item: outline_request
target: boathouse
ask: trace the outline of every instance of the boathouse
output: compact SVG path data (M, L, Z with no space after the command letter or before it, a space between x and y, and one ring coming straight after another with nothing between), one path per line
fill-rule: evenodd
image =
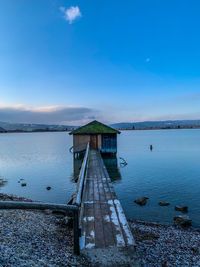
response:
M90 147L94 149L96 149L103 153L116 153L117 151L117 134L121 134L120 133L119 131L99 122L95 120L91 122L69 133L71 135L73 135L73 149L74 153L78 153L85 150L88 143L90 140Z

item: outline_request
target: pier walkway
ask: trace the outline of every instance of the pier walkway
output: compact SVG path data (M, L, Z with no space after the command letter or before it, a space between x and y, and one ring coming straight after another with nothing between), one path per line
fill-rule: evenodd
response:
M99 261L100 266L120 266L118 265L127 266L138 266L135 251L135 242L131 232L126 218L120 203L117 197L105 166L99 151L91 148L88 152L88 156L85 173L84 181L82 184L83 189L82 193L80 215L80 225L81 229L80 246L81 253L89 257L93 260L95 259L94 265L97 266ZM79 189L82 183L79 180Z

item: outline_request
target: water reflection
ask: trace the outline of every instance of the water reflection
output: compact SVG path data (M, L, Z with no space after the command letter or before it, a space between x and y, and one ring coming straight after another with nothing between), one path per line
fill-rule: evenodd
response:
M121 175L120 171L118 167L118 163L116 155L108 154L102 154L102 157L107 170L112 182L114 182L120 180L121 180ZM76 155L76 157L74 153L73 160L74 174L72 180L73 182L78 180L78 178L83 160L84 156L84 153L79 153L81 154Z
M74 153L73 156L73 165L74 171L72 180L73 182L77 182L80 171L84 156L84 153Z
M118 167L118 163L116 155L104 154L102 154L102 157L105 165L107 169L107 170L112 182L115 182L121 180L121 175L120 171Z

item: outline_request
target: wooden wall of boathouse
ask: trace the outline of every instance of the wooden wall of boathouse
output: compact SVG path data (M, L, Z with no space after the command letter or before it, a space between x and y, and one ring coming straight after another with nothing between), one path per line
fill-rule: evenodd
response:
M78 152L86 149L87 144L90 140L90 136L88 135L73 135L73 148L74 152Z
M84 134L86 135L82 134L81 135L75 134L77 135L73 135L73 149L75 153L78 152L80 152L86 149L87 144L90 140L90 147L96 149L97 149L103 153L116 153L117 151L117 138L116 134Z

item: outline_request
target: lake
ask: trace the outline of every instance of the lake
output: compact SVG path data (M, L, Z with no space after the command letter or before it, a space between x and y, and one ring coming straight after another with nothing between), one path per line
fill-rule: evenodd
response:
M72 145L72 138L67 132L52 132L48 133L16 133L0 134L0 176L8 180L8 182L4 187L0 188L1 192L21 196L35 200L61 203L65 203L69 200L75 189L75 185L73 182L73 157L69 150ZM23 182L27 183L27 187L22 187L18 179L24 179ZM52 186L51 190L46 190L46 186Z
M173 216L181 213L174 210L174 205L185 205L189 207L188 214L191 218L195 227L200 227L200 165L199 161L200 157L200 129L184 129L182 130L147 130L123 131L118 137L118 152L117 156L120 175L114 177L113 180L114 187L123 207L127 217L139 220L150 221L168 224L173 224ZM22 133L0 134L0 178L7 179L7 183L2 187L0 187L0 192L14 195L21 196L35 200L62 203L66 203L74 192L76 184L73 179L73 155L68 151L72 144L72 137L65 132L48 133ZM134 200L143 196L149 196L146 206L141 207L134 203ZM170 206L164 207L158 205L158 201L165 201L170 202ZM124 167L120 167L121 157L125 158L128 165ZM28 185L24 187L21 187L20 178ZM46 190L46 186L51 186L51 190ZM153 150L148 149L150 145L153 145Z

